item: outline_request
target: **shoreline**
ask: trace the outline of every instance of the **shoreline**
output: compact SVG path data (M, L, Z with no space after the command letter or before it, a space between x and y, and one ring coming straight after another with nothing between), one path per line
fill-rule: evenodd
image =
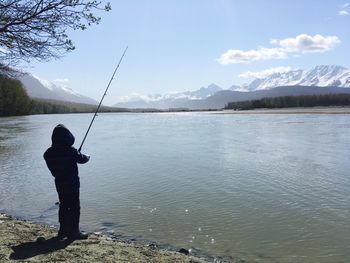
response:
M246 262L239 259L231 261L214 257L204 257L190 254L186 249L181 253L171 249L166 249L153 243L147 245L139 243L135 240L127 240L116 238L112 238L108 234L96 232L89 234L89 238L85 240L65 241L58 241L54 238L57 234L57 230L55 227L19 219L0 212L0 262L14 262L18 260L23 260L33 262L54 262L58 261L71 263L76 262L169 262L183 263L233 262Z
M350 106L316 106L314 107L300 107L278 108L261 108L245 109L239 110L219 108L197 109L150 109L152 108L138 109L131 108L124 111L99 111L99 114L146 114L179 113L194 113L199 112L217 114L239 114L243 115L248 114L350 114ZM60 112L62 113L56 112L58 113L43 113L24 115L20 115L0 116L0 118L23 117L27 116L46 115L74 114L91 114L94 112Z
M295 108L278 108L270 109L264 108L260 109L242 110L224 110L220 112L216 114L243 114L241 115L248 114L350 114L350 107L297 107Z

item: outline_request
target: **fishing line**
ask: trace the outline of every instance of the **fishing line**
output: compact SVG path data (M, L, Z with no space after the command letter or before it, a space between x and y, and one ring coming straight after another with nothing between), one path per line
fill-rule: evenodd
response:
M106 95L110 85L121 63L126 52L128 48L128 46L127 46L124 51L113 73L111 79L110 79L106 89L102 97L96 110L88 128L86 133L80 146L78 151L81 152L82 147L88 134L96 116L104 98Z

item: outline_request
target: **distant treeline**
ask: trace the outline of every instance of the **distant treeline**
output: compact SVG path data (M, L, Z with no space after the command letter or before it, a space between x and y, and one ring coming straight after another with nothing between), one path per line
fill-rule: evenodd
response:
M304 107L327 106L350 106L350 94L324 94L322 95L313 95L291 96L275 97L258 99L258 100L241 101L228 103L225 107L225 109L244 110L254 109L259 108L277 108L300 107Z
M28 96L20 81L13 79L3 75L0 75L0 116L12 116L36 114L44 114L67 113L84 113L93 112L97 109L97 105L93 105L69 102L57 101L53 100L33 99ZM126 109L108 107L102 106L100 109L101 112L118 112L129 111Z

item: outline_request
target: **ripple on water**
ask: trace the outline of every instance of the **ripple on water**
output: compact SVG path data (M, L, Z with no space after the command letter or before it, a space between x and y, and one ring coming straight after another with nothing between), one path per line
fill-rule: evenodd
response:
M210 254L240 257L248 261L287 263L291 262L310 263L316 259L318 263L340 262L345 263L344 259L349 258L350 229L349 225L350 211L350 182L348 157L350 153L350 116L309 115L231 115L190 113L186 114L101 114L84 148L92 157L88 164L80 166L81 183L82 227L91 231L100 229L135 238L158 241L162 243L202 250ZM50 143L50 135L55 124L63 123L73 131L78 141L83 135L91 115L67 115L31 116L23 118L2 119L0 126L0 208L50 221L57 221L57 207L52 206L57 200L52 178L41 156Z

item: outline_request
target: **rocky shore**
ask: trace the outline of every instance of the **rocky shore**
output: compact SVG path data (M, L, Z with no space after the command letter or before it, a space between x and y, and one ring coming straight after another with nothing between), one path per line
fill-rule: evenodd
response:
M158 248L154 245L147 246L113 239L105 235L99 234L91 234L87 240L65 241L58 241L55 237L57 234L57 229L48 226L37 224L14 218L4 214L0 214L0 262L75 262L141 262L162 262L166 263L170 262L183 263L199 263L210 262L205 259L195 257L177 252L163 250Z

